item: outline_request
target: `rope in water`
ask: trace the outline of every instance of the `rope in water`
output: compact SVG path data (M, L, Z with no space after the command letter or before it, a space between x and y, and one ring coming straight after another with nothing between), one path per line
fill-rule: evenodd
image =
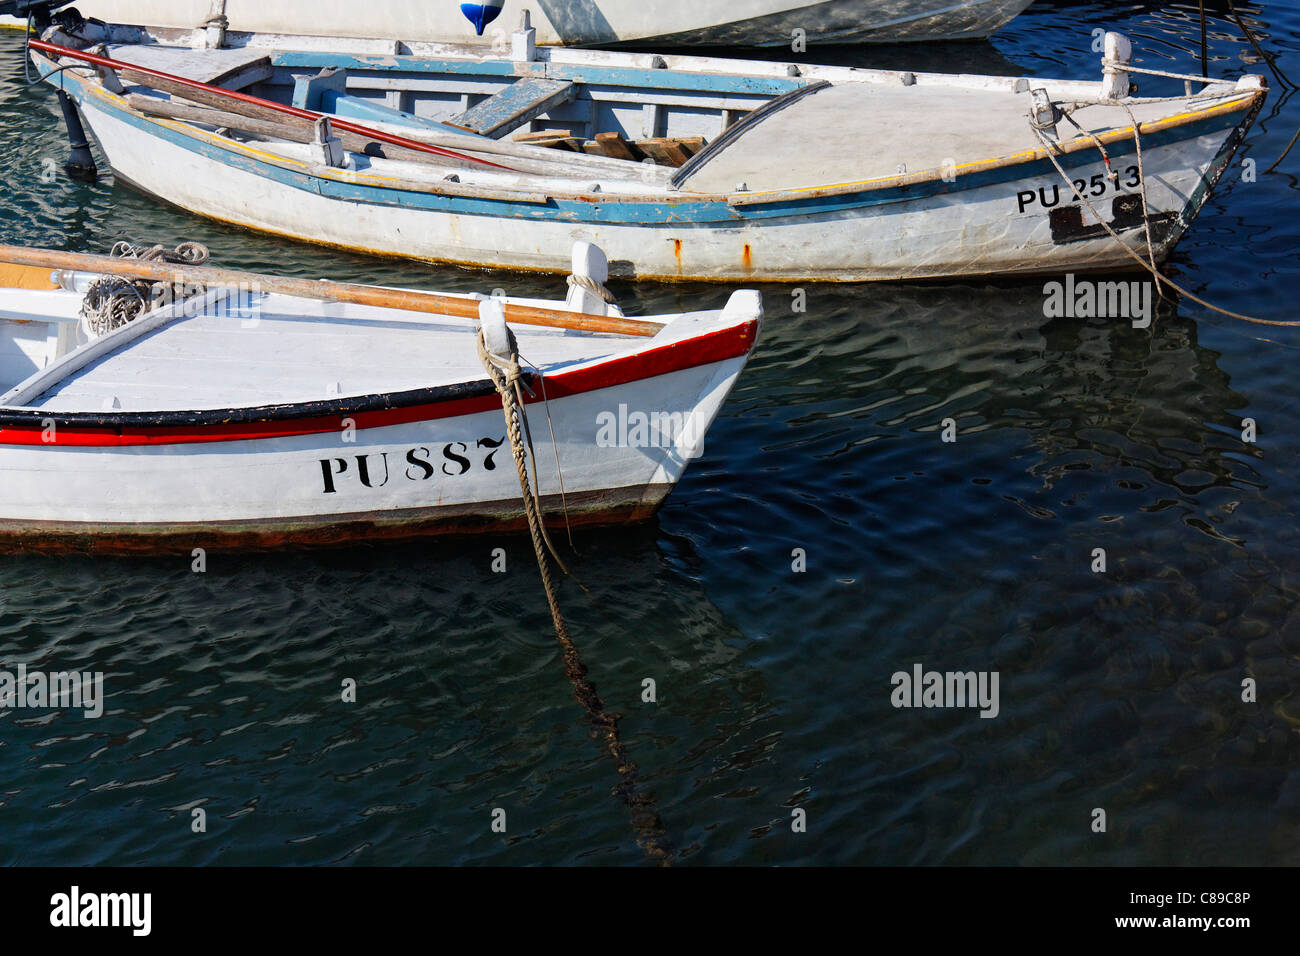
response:
M618 716L607 713L594 685L587 677L587 669L570 635L558 602L557 591L550 567L550 555L564 569L552 546L542 518L540 501L529 478L528 458L532 443L525 435L528 431L518 350L511 333L511 357L503 358L489 351L481 330L476 339L479 357L501 399L531 538L557 639L562 650L565 674L574 688L575 697L588 713L596 732L604 738L606 748L616 764L620 780L616 792L633 813L633 825L638 834L637 842L651 858L664 865L673 865L675 850L668 839L652 797L637 790L638 767L630 760L619 733Z
M1046 155L1076 199L1090 211L1108 234L1119 244L1126 254L1152 275L1155 280L1158 294L1162 283L1186 298L1214 312L1249 323L1282 327L1300 327L1300 321L1269 320L1242 314L1216 306L1191 292L1167 277L1160 274L1155 264L1146 193L1146 179L1140 145L1140 125L1134 120L1133 131L1137 147L1143 218L1146 225L1146 238L1150 262L1146 261L1125 242L1090 201L1080 191L1054 155L1053 145L1033 123L1029 124L1042 145ZM1130 120L1134 115L1129 111Z

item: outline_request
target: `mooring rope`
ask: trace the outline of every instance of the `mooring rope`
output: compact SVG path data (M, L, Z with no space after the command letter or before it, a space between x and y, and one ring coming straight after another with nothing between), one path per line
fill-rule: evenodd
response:
M1154 244L1151 229L1147 191L1147 181L1141 144L1140 125L1129 106L1124 104L1124 109L1133 126L1135 147L1139 181L1139 190L1150 271L1155 282L1157 296L1165 298L1161 284L1162 278L1159 273L1154 253Z
M1127 73L1136 73L1178 79L1206 84L1225 83L1230 81L1216 79L1204 75L1186 74L1134 66L1130 63L1110 58L1103 58L1101 62L1103 67L1103 74L1112 75Z
M1141 165L1140 132L1138 124L1134 121L1133 132L1138 148L1139 173L1142 185L1141 195L1143 218L1146 225L1146 236L1151 263L1147 262L1124 241L1087 197L1083 195L1058 161L1054 153L1053 145L1040 130L1029 124L1042 145L1046 155L1077 200L1089 209L1104 229L1121 247L1127 256L1133 259L1156 280L1157 293L1161 292L1161 282L1181 295L1206 308L1225 316L1250 323L1282 327L1300 327L1300 321L1269 320L1242 314L1216 306L1199 297L1166 276L1161 275L1155 265L1146 194L1146 178Z
M565 673L573 687L576 700L587 712L597 733L604 737L606 748L616 764L620 781L615 791L631 811L638 844L651 858L664 865L673 864L675 851L667 836L652 797L637 790L638 768L630 759L619 733L619 716L607 713L594 685L587 677L587 669L570 635L558 602L557 591L550 567L551 556L565 570L546 532L539 496L530 481L528 461L532 438L525 439L527 424L518 351L512 333L510 337L511 356L505 358L490 352L481 329L476 339L479 357L501 399L531 538L557 639L562 651Z
M82 302L80 315L88 332L97 337L102 336L131 322L147 308L146 292L138 288L139 284L118 276L104 275L91 281ZM145 283L146 291L152 287Z
M592 278L584 275L570 274L567 278L567 283L570 288L578 287L590 292L610 304L616 303L617 299L605 286Z

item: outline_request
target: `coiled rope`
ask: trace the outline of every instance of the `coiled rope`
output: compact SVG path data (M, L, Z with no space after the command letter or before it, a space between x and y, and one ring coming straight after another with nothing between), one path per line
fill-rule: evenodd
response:
M587 712L597 733L604 738L606 749L616 764L620 782L615 791L631 811L638 844L653 859L663 865L672 865L675 851L666 834L652 797L637 789L638 768L630 759L619 733L619 716L607 713L570 634L558 602L557 591L550 566L551 558L567 574L567 570L556 552L545 527L540 500L529 475L529 458L535 459L525 408L522 375L517 346L513 333L508 331L510 355L505 358L489 350L482 329L476 337L478 355L501 399L511 447L516 464L522 499L532 542L557 639L562 651L565 675L573 686L575 697Z
M1214 312L1248 323L1281 327L1300 327L1300 321L1269 320L1239 313L1216 306L1191 292L1167 277L1160 274L1156 265L1146 190L1146 178L1141 147L1139 125L1126 103L1124 107L1132 123L1141 185L1140 194L1149 262L1145 260L1124 241L1092 203L1077 187L1055 156L1052 142L1031 121L1029 125L1042 145L1046 155L1076 199L1090 211L1108 234L1119 244L1126 254L1152 275L1155 281L1157 293L1163 297L1162 284L1194 302ZM1106 153L1102 150L1103 158L1109 163Z
M103 275L92 280L89 284L80 309L80 315L87 332L96 337L102 336L131 322L148 309L151 303L163 298L156 283L145 280L133 281L119 276ZM110 255L116 258L136 259L146 261L161 261L174 264L201 265L210 260L209 250L200 243L186 242L169 251L162 244L150 247L135 245L126 241L119 241L112 248Z

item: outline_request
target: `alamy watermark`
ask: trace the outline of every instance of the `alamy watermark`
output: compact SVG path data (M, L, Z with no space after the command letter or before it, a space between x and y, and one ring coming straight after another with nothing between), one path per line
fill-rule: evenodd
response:
M981 718L996 718L1000 711L999 690L1000 674L996 671L977 671L954 672L924 671L921 663L915 663L910 672L904 671L895 672L891 677L891 704L896 708L979 708Z
M104 893L82 892L79 886L73 885L68 893L56 893L51 898L50 926L58 928L129 928L136 937L148 936L151 932L152 893Z
M619 404L617 411L601 411L596 418L597 431L596 446L603 448L654 448L679 450L683 458L696 458L703 454L703 430L699 427L696 416L692 413L630 410L626 404Z
M1043 314L1048 318L1115 318L1131 320L1133 328L1148 328L1151 324L1153 304L1152 283L1148 281L1096 281L1077 278L1072 273L1065 276L1065 281L1048 281L1043 288L1044 299Z
M25 664L19 664L15 672L0 669L0 708L27 709L55 709L59 708L82 709L84 718L99 718L103 713L103 672L29 671Z

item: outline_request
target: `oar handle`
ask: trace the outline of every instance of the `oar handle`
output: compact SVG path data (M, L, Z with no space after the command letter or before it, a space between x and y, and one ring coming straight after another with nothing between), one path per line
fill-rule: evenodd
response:
M0 245L0 263L112 275L167 283L248 289L309 299L345 303L464 318L477 319L479 312L478 300L433 293L329 281L290 278L208 266L198 266ZM508 323L542 326L600 333L653 337L665 327L661 323L510 304L503 306Z

